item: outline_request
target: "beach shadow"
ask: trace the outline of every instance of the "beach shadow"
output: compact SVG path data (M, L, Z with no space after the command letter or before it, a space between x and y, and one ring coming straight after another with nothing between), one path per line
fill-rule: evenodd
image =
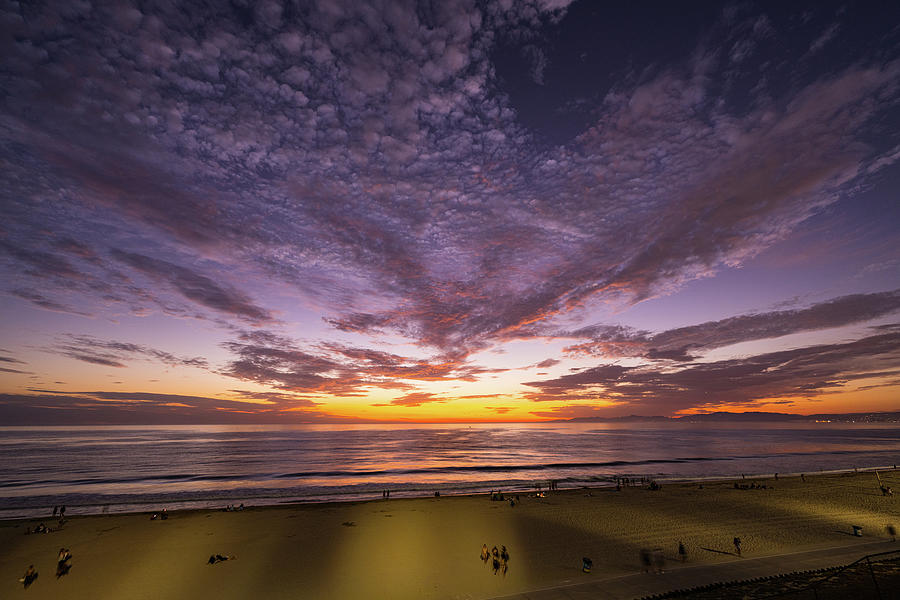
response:
M710 552L722 554L734 556L740 556L736 554L737 553L726 551L722 551L720 550L703 547L700 548L703 550L708 551Z

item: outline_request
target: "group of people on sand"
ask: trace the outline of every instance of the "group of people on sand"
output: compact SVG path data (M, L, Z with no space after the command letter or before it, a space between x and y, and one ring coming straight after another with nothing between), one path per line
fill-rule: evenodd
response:
M237 506L229 504L226 507L221 510L224 512L228 512L243 511L245 507L243 503L238 504Z
M505 545L501 545L499 549L496 545L489 551L486 543L482 545L480 557L485 565L490 564L493 570L494 574L498 574L506 575L508 568L508 562L510 558L509 553Z
M55 529L47 527L44 522L40 522L40 523L32 528L26 527L25 535L31 534L48 533L55 531Z
M57 564L56 575L57 579L65 575L70 571L72 555L69 549L62 547L59 551L57 558ZM23 584L24 588L28 588L38 577L38 573L33 564L30 564L22 576L18 581Z
M758 484L754 483L748 484L738 484L736 481L734 484L734 489L746 490L751 489L770 489L764 484ZM774 489L774 487L771 488Z
M892 487L888 486L881 485L880 490L883 496L893 496L893 492Z
M490 490L490 497L491 501L509 502L510 507L514 507L520 503L520 497L518 494L508 497L504 495L502 491L496 491ZM540 496L543 497L542 493Z

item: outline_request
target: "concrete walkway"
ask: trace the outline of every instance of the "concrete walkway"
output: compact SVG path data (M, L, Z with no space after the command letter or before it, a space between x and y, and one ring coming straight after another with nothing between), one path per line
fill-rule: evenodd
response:
M710 565L685 565L669 563L667 571L661 574L639 573L605 579L596 578L590 574L584 574L585 581L568 585L499 597L495 600L574 600L630 600L641 597L716 583L737 581L802 571L847 565L866 555L900 549L900 544L887 541L868 542L860 540L843 546L772 556L735 558L733 562Z

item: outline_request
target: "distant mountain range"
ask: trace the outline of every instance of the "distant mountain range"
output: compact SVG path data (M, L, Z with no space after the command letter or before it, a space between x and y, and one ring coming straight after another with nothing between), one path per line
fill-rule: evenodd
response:
M691 415L677 417L653 416L644 416L634 415L619 417L580 417L561 420L568 422L726 422L850 422L866 422L870 423L893 422L900 422L900 412L881 412L801 415L771 412L746 412L740 413L720 412Z

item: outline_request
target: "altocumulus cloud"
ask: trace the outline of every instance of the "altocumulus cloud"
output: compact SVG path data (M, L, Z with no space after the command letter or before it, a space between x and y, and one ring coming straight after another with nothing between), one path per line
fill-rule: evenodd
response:
M273 325L277 313L265 291L301 295L341 333L399 333L436 356L430 360L365 353L365 348L233 341L224 346L235 356L221 373L287 390L354 394L369 386L402 388L407 382L476 377L486 371L465 362L470 354L501 341L548 335L558 318L598 301L634 302L676 290L686 282L746 261L897 159L866 144L862 133L897 102L900 65L889 51L823 68L810 62L842 31L815 32L795 61L785 61L770 82L745 65L767 45L793 35L757 15L738 24L731 9L689 58L624 78L602 95L590 124L565 144L548 146L522 125L492 61L493 51L506 40L525 40L565 18L568 1L355 2L347 0L304 6L267 1L239 4L54 2L4 6L3 147L2 256L6 291L49 310L94 313L113 303L140 315L152 311L210 319L234 331L249 323ZM826 307L788 315L753 316L661 334L596 328L573 335L589 344L571 351L596 353L602 343L623 355L689 360L694 352L773 334L780 323L797 318L805 330L853 320L848 311L855 301L868 314L885 314L890 299L837 299L831 317ZM543 81L554 65L529 49L535 80ZM119 360L94 352L75 356L113 366Z

